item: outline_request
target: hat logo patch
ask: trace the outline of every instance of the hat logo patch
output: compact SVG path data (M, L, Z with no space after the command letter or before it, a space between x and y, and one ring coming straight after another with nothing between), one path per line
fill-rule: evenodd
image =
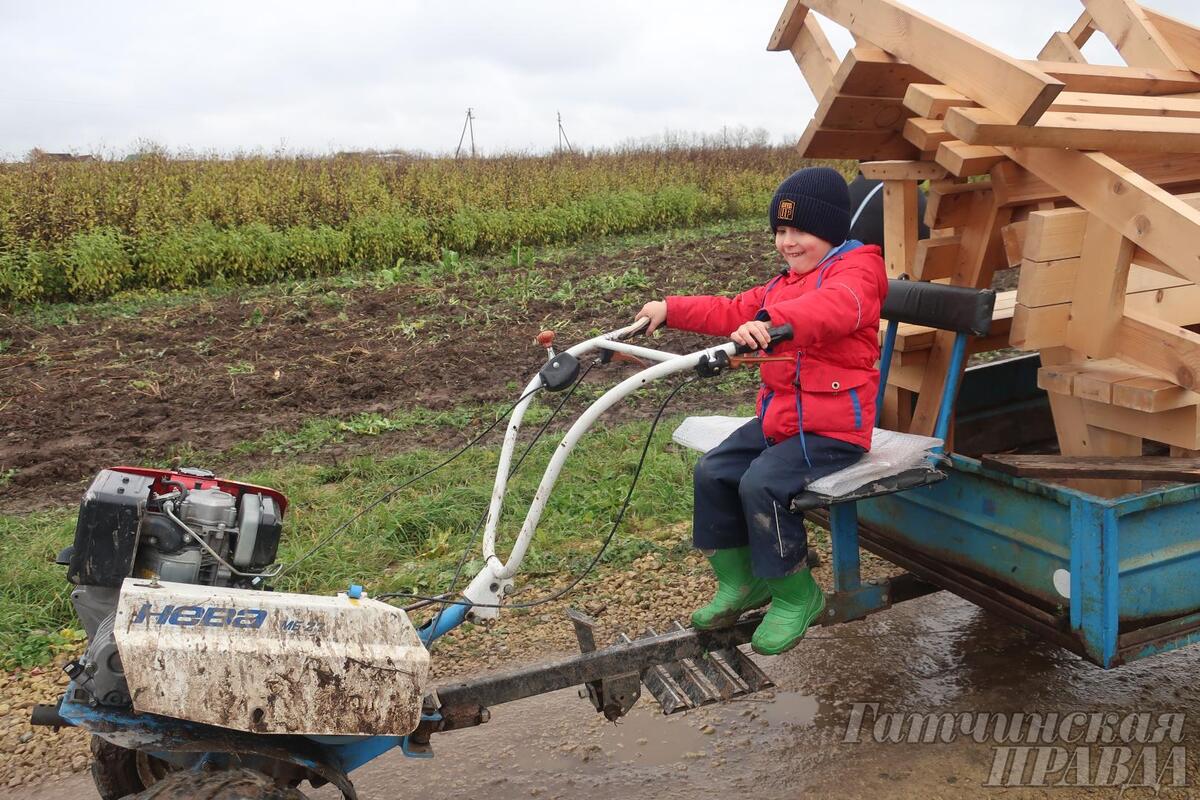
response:
M788 199L783 199L779 205L777 215L779 219L790 221L794 220L795 210L795 201Z

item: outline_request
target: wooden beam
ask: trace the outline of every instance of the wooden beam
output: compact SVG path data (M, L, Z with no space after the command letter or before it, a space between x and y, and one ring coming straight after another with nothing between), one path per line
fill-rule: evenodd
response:
M813 121L796 147L803 157L817 159L891 160L914 160L921 154L895 130L868 131L824 129L817 126Z
M1028 61L1023 63L1035 67L1065 84L1065 91L1093 92L1137 95L1169 95L1200 91L1200 78L1191 71L1176 69L1132 68L1124 66L1110 66L1062 62Z
M1076 282L1080 272L1080 257L1045 262L1026 260L1021 264L1017 294L1017 302L1030 308L1069 303L1074 299ZM1185 279L1168 275L1132 264L1128 278L1127 295L1171 289L1191 284Z
M1200 335L1172 323L1157 319L1150 315L1127 309L1125 317L1121 320L1116 351L1118 357L1133 364L1144 367L1153 373L1189 390L1196 390L1200 381Z
M987 255L1000 245L1000 230L1011 218L1011 210L999 207L991 190L973 194L972 208L967 226L963 229L958 261L950 278L951 285L983 288L991 285L993 272ZM927 435L932 433L936 424L938 410L943 396L955 334L947 331L939 331L936 336L913 418L911 432Z
M930 281L949 278L957 261L961 243L961 234L922 240L917 243L911 276L916 280Z
M1156 117L1200 118L1200 97L1195 92L1176 96L1152 96L1072 91L1063 91L1053 102L1047 112L1072 112ZM978 104L948 87L932 84L913 84L908 87L904 99L905 106L920 116L943 121L952 108L979 108Z
M946 170L935 163L920 161L895 161L886 161L864 162L859 165L859 169L866 178L874 180L891 181L913 181L940 180L946 177Z
M994 167L1007 159L998 149L990 146L968 145L956 139L939 144L935 159L937 163L943 166L955 177L973 177L986 174Z
M1063 88L1063 84L1037 68L1018 61L892 0L805 0L810 9L818 12L915 67L999 113L1008 123L1031 124L1037 120Z
M1091 16L1090 12L1085 9L1068 31L1068 35L1077 47L1082 48L1090 39L1096 30L1094 21Z
M1064 208L1047 211L1037 211L1030 214L1023 255L1025 260L1039 262L1057 261L1077 257L1083 250L1084 235L1089 215L1087 211L1076 208ZM1132 259L1134 263L1162 272L1174 273L1158 259L1140 248L1134 251ZM1177 195L1178 199L1190 206L1200 209L1200 192Z
M912 117L905 120L902 132L904 138L921 151L936 151L939 145L954 138L945 131L943 123L938 120L931 120L918 117Z
M1088 63L1079 47L1067 33L1061 32L1055 32L1038 54L1038 60L1048 61L1078 63Z
M1041 148L1001 148L1006 155L1039 177L1061 188L1074 202L1096 215L1157 258L1181 276L1200 282L1200 249L1195 245L1200 239L1200 212L1108 155Z
M810 9L799 0L787 0L787 1L767 46L767 51L783 51L790 50L801 31Z
M813 95L819 100L824 98L833 84L834 77L840 65L840 61L814 15L805 15L801 29L789 49Z
M917 68L876 47L868 45L858 45L849 52L839 68L834 83L840 93L849 95L903 98L909 85L913 83L932 83L933 79Z
M918 238L918 189L916 180L884 180L883 186L884 216L884 255L888 278L911 277ZM874 174L886 174L889 170L877 168L870 170ZM864 175L872 177L864 168Z
M1109 358L1115 354L1122 316L1125 307L1128 279L1134 247L1122 234L1094 215L1088 216L1067 334L1067 346L1092 358Z
M1126 63L1133 67L1145 67L1169 69L1189 69L1158 31L1135 0L1083 0L1084 5L1091 16L1095 27L1104 33L1114 45Z
M1156 413L1176 408L1200 406L1200 395L1167 381L1151 377L1140 377L1116 383L1113 388L1113 404L1150 413Z
M1068 148L1078 150L1132 151L1142 148L1162 153L1200 153L1200 126L1194 118L1158 117L1049 111L1036 124L1028 126L1007 124L1000 116L985 108L958 108L948 111L944 124L946 131L968 144L1019 147Z
M1143 11L1150 22L1184 64L1194 72L1200 72L1200 28L1152 9L1143 7Z
M1103 430L1125 432L1130 435L1174 446L1191 449L1200 448L1200 426L1196 407L1185 407L1158 413L1148 413L1113 405L1075 399L1082 407L1084 419L1089 427ZM1140 450L1130 455L1140 455Z
M1100 456L1066 456L998 454L982 456L982 463L985 468L1020 477L1043 478L1112 478L1191 483L1200 483L1200 458L1173 458L1135 455L1128 457Z
M1117 356L1127 361L1144 366L1155 374L1174 380L1164 369L1155 366L1161 359L1152 363L1131 354L1133 345L1127 335L1126 323L1131 315L1153 319L1168 327L1163 330L1188 332L1178 326L1200 324L1200 287L1190 283L1181 286L1127 294L1125 304L1125 319L1118 334ZM1071 303L1065 303L1035 307L1028 307L1018 302L1015 308L1010 338L1011 346L1021 350L1038 350L1065 346L1071 314ZM1147 336L1134 335L1140 344L1147 342Z
M898 98L865 97L828 92L814 114L814 119L821 128L844 130L879 130L902 131L906 119L911 113Z
M931 229L954 228L964 227L967 223L970 211L971 195L979 191L991 190L990 180L965 183L952 183L948 181L941 181L931 184L927 197L926 214L925 222Z

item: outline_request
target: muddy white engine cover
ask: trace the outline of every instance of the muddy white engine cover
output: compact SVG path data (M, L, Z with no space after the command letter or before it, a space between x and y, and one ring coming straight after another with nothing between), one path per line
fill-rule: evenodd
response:
M126 578L122 586L114 626L115 639L135 710L258 733L405 735L419 723L430 658L405 611L375 600L268 592Z

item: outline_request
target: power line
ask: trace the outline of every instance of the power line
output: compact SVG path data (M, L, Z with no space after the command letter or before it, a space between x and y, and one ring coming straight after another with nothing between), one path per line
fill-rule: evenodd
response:
M476 158L476 148L473 130L473 121L474 117L472 108L467 108L466 117L458 145L455 152L455 158L458 158L461 152L464 139L469 133L470 137L471 158Z
M557 112L558 134L558 150L561 151L565 142L567 151L573 153L573 149L570 143L563 126L561 112Z

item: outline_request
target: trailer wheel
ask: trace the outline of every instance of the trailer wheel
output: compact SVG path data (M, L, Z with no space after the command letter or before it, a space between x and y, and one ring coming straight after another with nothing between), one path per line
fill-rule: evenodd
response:
M210 772L187 770L173 772L140 793L129 795L125 800L307 800L306 796L297 789L278 785L270 777L249 769L235 769Z

